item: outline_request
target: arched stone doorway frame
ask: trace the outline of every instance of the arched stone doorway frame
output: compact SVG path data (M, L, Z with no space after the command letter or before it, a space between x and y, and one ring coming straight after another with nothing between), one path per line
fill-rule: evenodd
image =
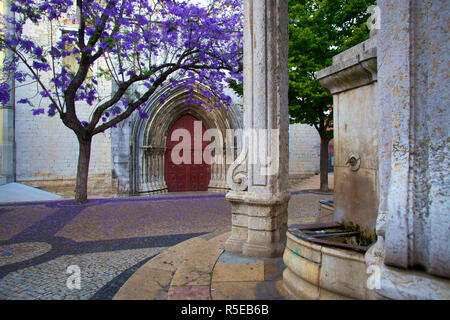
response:
M240 114L233 107L227 108L214 108L210 111L195 104L184 104L190 94L187 89L179 87L178 88L161 90L153 96L142 110L150 116L146 119L137 118L132 127L131 141L132 175L132 192L136 194L167 192L167 186L165 182L164 169L165 155L167 135L170 128L175 121L184 114L191 114L202 122L206 129L218 128L226 142L226 130L242 128L242 122ZM211 164L211 178L208 188L211 191L223 192L227 190L226 174L229 164ZM208 107L207 98L198 90L194 90L193 99L201 101ZM161 105L160 100L163 96L167 97ZM228 147L224 144L224 156Z

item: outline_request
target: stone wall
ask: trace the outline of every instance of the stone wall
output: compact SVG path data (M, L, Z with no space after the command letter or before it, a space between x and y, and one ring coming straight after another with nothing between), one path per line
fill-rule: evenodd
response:
M314 174L319 173L320 169L320 137L317 131L314 127L304 124L297 123L289 125L289 131L290 135L289 140L289 177L293 180Z
M448 26L450 15L447 0L426 1L408 0L395 2L391 0L378 0L381 16L381 28L378 35L378 103L380 124L379 131L379 185L380 203L377 221L377 242L366 255L367 264L373 268L379 268L380 282L376 290L378 297L385 299L450 299L450 252L448 244L450 235L449 167L449 115L448 111L449 91L448 70L449 60L448 45L449 41Z
M334 216L335 221L350 222L357 224L370 233L374 235L379 201L377 184L378 162L378 149L377 134L378 130L377 87L377 57L376 38L374 34L370 39L334 57L332 66L318 72L317 75L320 82L333 96L335 153L334 164L335 179ZM349 161L354 157L354 165Z

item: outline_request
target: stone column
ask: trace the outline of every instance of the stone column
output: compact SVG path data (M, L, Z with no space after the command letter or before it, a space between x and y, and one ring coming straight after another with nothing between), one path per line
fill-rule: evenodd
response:
M150 154L150 160L148 172L148 178L150 179L150 183L149 187L148 192L158 192L166 188L164 178L164 158L165 148L158 146L150 146L148 151Z
M378 297L394 299L450 299L450 251L448 246L450 225L450 204L449 200L450 170L448 143L449 139L448 129L449 117L448 108L449 94L448 69L449 61L448 46L449 38L447 28L449 18L448 1L442 0L431 1L411 0L400 1L378 0L381 16L381 29L378 34L378 94L380 121L379 138L379 185L380 201L377 223L378 242L369 251L366 257L368 266L378 266L379 282L375 287Z
M226 250L240 252L248 256L271 257L280 256L284 250L287 226L287 207L290 196L288 190L288 106L287 102L288 82L287 62L288 44L288 0L246 0L244 6L244 136L242 152L230 167L227 178L232 191L227 194L227 198L232 204L232 234L226 245ZM263 161L271 160L269 170L265 172ZM259 136L256 141L254 132Z

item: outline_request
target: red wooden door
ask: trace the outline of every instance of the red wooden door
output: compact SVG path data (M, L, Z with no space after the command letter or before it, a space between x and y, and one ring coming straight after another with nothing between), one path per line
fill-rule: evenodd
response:
M200 153L203 155L204 148L211 142L207 141L201 143L201 150L195 150L194 135L194 122L199 120L192 115L186 114L175 121L170 129L167 137L165 159L165 178L169 193L170 192L199 191L207 191L211 176L211 166L207 164L202 155L201 159L201 163L194 163L194 152ZM180 140L171 141L172 134L177 129L185 129L189 132L190 144L190 150L183 149L179 154L181 158L185 151L190 153L190 164L187 163L175 164L171 156L173 148L180 143L183 138L176 137ZM201 136L197 137L200 141L206 130L202 123L201 128Z

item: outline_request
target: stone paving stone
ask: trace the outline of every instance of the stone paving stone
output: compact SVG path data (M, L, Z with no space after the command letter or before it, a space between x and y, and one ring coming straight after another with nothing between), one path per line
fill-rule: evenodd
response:
M193 226L197 232L211 232L219 230L228 231L224 226L230 225L231 213L231 204L223 197L209 198L139 202L128 201L107 203L87 208L55 235L78 241L94 241L163 235L172 234L191 233Z
M154 258L149 262L152 268L166 270L170 271L174 273L178 268L182 264L186 262L185 254L194 248L205 240L198 238L192 238L179 244L169 248L161 254Z
M220 249L224 249L225 243L226 240L231 236L231 232L226 232L219 235L216 234L214 237L210 237L210 238L206 240L211 243L217 245Z
M50 251L52 247L50 244L43 242L26 242L24 243L19 243L1 246L0 247L0 266L2 266L10 264L27 260L41 255Z
M219 249L215 244L202 239L203 241L199 243L196 247L191 249L186 255L185 261L176 271L172 280L172 285L176 286L191 285L209 285L211 281L212 272L215 264L220 255L223 251L223 249Z
M239 253L225 252L219 258L214 268L211 286L211 295L214 300L260 300L287 299L291 298L287 292L281 287L282 273L285 268L282 258L261 258L247 257Z
M168 300L211 300L210 289L209 285L194 285L192 286L171 286L168 293Z
M264 272L264 262L259 262L254 264L233 264L217 263L214 268L214 271L212 281L215 282L225 282L230 281L234 282L257 281L265 281Z
M12 259L4 259L6 265L0 266L0 299L111 299L123 283L137 270L133 268L150 257L160 253L162 249L193 237L208 233L220 234L230 229L231 219L231 207L222 194L188 195L183 194L148 198L116 199L91 199L87 204L78 206L68 201L62 201L43 203L33 203L19 206L0 204L0 247L5 255L11 257L9 246L21 243L31 246L37 242L45 242L52 246L51 251L37 257L30 257L23 251ZM81 290L68 290L64 283L70 275L65 272L70 264L78 264L82 270ZM154 261L161 262L162 270L171 270L173 263L184 263L182 251L173 249L170 255ZM40 254L39 248L35 247L34 254Z
M55 208L50 208L44 205L39 205L35 206L18 206L20 207L6 206L2 209L6 211L0 215L0 241L5 241L10 239L17 234L50 215L54 213L59 209Z
M137 199L116 199L90 200L87 205L78 207L60 202L22 206L0 206L0 246L16 244L20 241L45 242L57 247L50 250L48 259L43 262L34 259L26 260L14 270L1 274L2 270L10 264L0 268L0 299L110 299L115 288L116 280L141 262L158 253L164 248L194 236L196 232L211 233L203 239L191 239L188 247L172 247L150 261L158 264L157 270L161 274L153 279L160 277L165 279L181 265L189 260L185 255L200 243L211 239L212 235L217 235L230 230L231 220L231 208L224 196L206 197L184 197L168 200L167 195L156 200ZM156 292L156 296L162 299L169 297L173 299L194 297L204 299L210 299L208 287L211 280L212 263L205 262L206 269L198 268L190 269L196 263L190 263L184 268L188 275L189 281L183 286L173 286L173 290ZM308 211L318 207L318 200L323 198L323 194L308 193L294 194L291 200L295 210L288 213L296 219L314 218L315 213ZM78 264L82 270L81 290L70 290L66 288L67 267L72 264ZM263 277L266 281L256 282L266 296L274 293L273 288L263 283L272 282L272 286L278 281L267 281L277 271L264 264ZM218 261L234 264L255 264L255 260L247 259L243 257L222 261L223 254ZM228 238L228 234L222 234L221 239L213 238L210 242L220 249L220 244ZM202 249L196 252L201 258ZM34 264L27 263L35 260ZM208 285L196 285L192 283ZM163 254L170 251L168 255Z
M145 265L131 276L126 283L126 286L121 287L112 300L166 300L170 284L173 274L171 271L158 269L149 268Z
M283 260L281 257L276 259L264 261L264 280L267 281L275 281L282 277L282 273L283 271L286 267L283 262Z
M298 182L291 183L289 187L293 190L316 190L320 189L320 175L314 175L306 179L303 179L297 183ZM334 189L334 173L329 173L328 176L328 186L331 191Z
M316 194L310 193L308 194L294 194L292 195L288 205L288 220L292 221L295 219L300 219L311 218L311 220L315 220L318 215L319 211L319 200L332 197L330 194Z
M159 252L162 248L151 248L147 249L127 250L120 251L96 253L80 255L70 255L61 257L42 264L23 269L10 273L0 280L0 299L70 299L88 299L121 272L142 260ZM67 268L71 265L78 265L81 270L81 289L68 289L66 284L70 274L67 273Z
M285 300L286 298L281 294L277 288L277 283L274 281L246 281L244 282L213 282L211 286L211 295L213 300Z

